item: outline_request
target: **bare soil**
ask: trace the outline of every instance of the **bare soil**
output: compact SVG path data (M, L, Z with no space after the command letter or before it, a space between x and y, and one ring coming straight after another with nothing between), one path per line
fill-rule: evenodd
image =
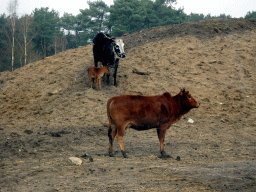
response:
M152 28L125 35L123 37L126 48L127 58L121 59L118 71L118 87L114 87L112 77L110 87L103 80L101 89L90 88L87 68L93 65L92 45L63 52L40 61L27 65L12 72L0 72L0 191L115 191L256 191L256 76L256 21L244 19L217 19ZM156 95L167 91L174 95L179 92L179 87L185 87L201 104L200 108L192 110L168 130L165 142L165 151L173 158L159 159L159 143L155 129L140 132L128 128L124 137L124 142L129 159L123 158L116 140L114 144L115 158L107 155L108 148L106 103L110 97L122 94ZM79 167L67 161L70 156L82 158L83 162ZM188 123L190 117L195 123Z

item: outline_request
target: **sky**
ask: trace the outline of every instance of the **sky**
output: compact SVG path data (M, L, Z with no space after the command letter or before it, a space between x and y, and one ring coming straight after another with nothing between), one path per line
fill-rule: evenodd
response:
M212 16L219 15L223 13L227 15L231 15L231 17L236 18L244 17L248 11L256 11L256 0L196 0L177 0L177 4L172 4L176 9L180 8L184 8L184 12L187 14L193 13L204 14L205 16L210 13ZM80 13L79 9L84 9L88 8L87 0L74 0L70 1L64 0L18 0L19 5L17 11L19 16L26 14L31 14L35 8L48 7L55 10L59 12L60 16L62 16L64 12L69 13L76 15ZM9 5L10 0L0 0L0 15L4 13L8 14L7 9L8 3ZM102 0L108 5L113 5L113 0Z

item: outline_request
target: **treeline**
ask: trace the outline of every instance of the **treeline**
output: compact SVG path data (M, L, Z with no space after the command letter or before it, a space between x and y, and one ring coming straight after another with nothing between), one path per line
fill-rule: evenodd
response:
M226 18L232 16L223 14L215 16L191 13L187 16L181 8L175 9L170 5L177 0L115 0L113 5L109 6L102 0L96 1L88 1L89 9L80 9L80 14L76 15L65 13L61 18L56 10L49 10L49 8L37 8L29 15L24 15L18 18L15 12L7 16L4 14L0 16L0 71L12 70L55 54L66 50L89 44L97 32L104 31L114 36L120 36L126 32L130 33L135 31L158 26L174 24L205 19L222 17ZM245 18L256 17L256 12L248 12Z

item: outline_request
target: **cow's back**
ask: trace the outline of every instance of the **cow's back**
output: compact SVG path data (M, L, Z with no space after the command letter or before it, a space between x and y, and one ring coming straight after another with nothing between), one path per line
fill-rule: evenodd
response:
M168 119L168 102L166 98L162 95L154 96L150 96L128 95L122 95L118 96L109 99L107 108L109 119L110 117L115 124L121 124L130 123L132 128L146 129L156 127L160 124Z
M99 33L94 37L93 42L94 45L104 45L108 39L112 39L111 38L108 34L105 34L101 32Z

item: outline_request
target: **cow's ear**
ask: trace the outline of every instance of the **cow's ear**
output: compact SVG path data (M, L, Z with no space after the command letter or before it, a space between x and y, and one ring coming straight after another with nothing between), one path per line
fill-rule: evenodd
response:
M186 94L190 93L188 92L190 91L185 91L187 90L183 89L183 93Z

